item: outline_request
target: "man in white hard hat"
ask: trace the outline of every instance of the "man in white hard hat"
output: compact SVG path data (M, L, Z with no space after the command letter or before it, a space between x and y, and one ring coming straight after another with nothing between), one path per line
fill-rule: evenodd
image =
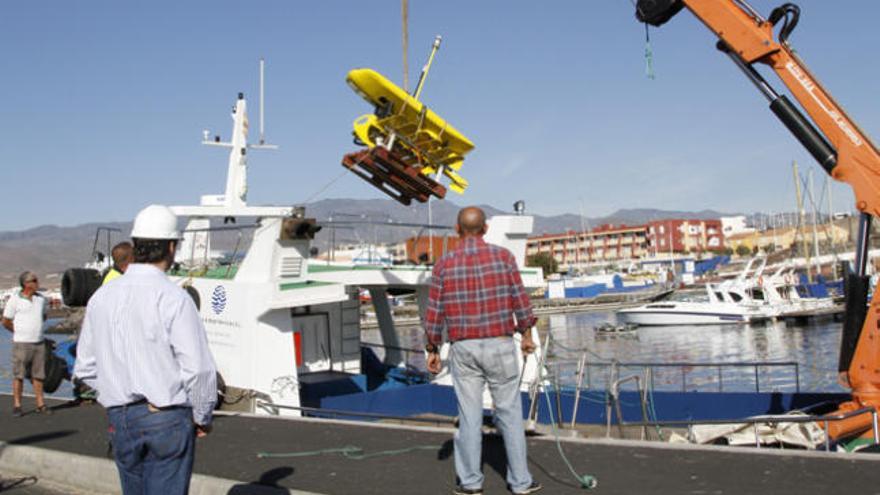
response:
M215 365L207 343L206 333L194 303L188 294L169 280L165 274L172 264L180 235L175 214L166 206L152 205L137 214L132 231L134 260L122 276L100 288L89 300L78 345L74 375L98 391L97 400L107 409L110 425L110 438L124 494L182 494L187 492L192 471L195 437L209 434L217 394Z

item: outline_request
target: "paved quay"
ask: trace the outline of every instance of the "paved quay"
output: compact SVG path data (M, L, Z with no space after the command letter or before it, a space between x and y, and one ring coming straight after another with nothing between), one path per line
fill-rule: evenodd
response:
M81 490L73 487L52 482L40 479L36 477L9 471L0 470L0 493L11 495L98 495L93 492Z
M452 430L390 425L366 425L324 420L304 419L288 420L225 415L217 417L213 434L197 442L195 473L239 481L224 493L288 493L287 488L322 494L449 494L453 486ZM597 476L600 482L593 494L681 494L685 493L728 494L880 493L876 486L880 457L872 454L838 454L811 452L677 446L621 441L564 441L562 447L577 470ZM65 453L66 458L107 459L106 416L100 405L70 407L56 403L53 416L27 414L21 418L6 417L0 423L0 440L9 445L1 455L15 455L13 447L25 446ZM530 469L549 494L585 493L572 478L551 439L529 438ZM505 464L501 439L489 434L484 443L485 493L506 493L504 480ZM417 450L354 460L337 453L288 458L261 458L256 454L311 451L358 446L367 454L423 447ZM7 415L11 409L11 398L0 395L0 412ZM26 399L25 409L32 409L31 399ZM58 469L73 469L59 461Z

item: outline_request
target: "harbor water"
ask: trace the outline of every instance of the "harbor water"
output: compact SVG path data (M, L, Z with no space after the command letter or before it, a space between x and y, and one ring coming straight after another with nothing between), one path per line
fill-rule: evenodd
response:
M561 363L558 368L561 383L572 384L575 375L577 359L585 355L587 364L592 362L649 363L669 366L651 366L653 387L658 390L741 391L783 392L806 391L838 392L845 390L836 382L842 324L829 319L800 326L787 325L783 322L740 325L663 326L639 327L631 332L610 335L594 329L602 323L616 321L614 313L581 313L547 316L540 326L543 343L548 331L551 335L548 362L552 370L554 362ZM586 366L590 377L585 377L582 383L592 388L604 388L608 366ZM646 366L624 366L619 374L641 374ZM778 364L737 366L737 363L774 363ZM782 366L778 363L797 363Z
M839 392L845 390L836 382L841 323L828 320L801 326L788 326L782 322L772 324L641 327L632 332L610 335L594 330L603 322L616 322L614 312L591 312L541 316L537 326L542 343L551 335L547 361L553 377L558 376L561 385L576 384L577 360L585 355L587 364L581 386L593 389L603 389L608 379L609 361L621 362L620 375L644 373L645 366L623 366L627 363L658 363L682 366L652 367L654 390L747 391L759 391L808 391ZM11 334L3 331L0 335L0 392L11 392ZM399 328L400 344L404 347L420 350L424 344L422 330L417 327ZM798 366L702 366L698 364L733 364L743 362L781 363L792 362ZM424 355L419 350L408 355L410 365L424 369ZM52 396L67 398L72 396L70 383L66 381ZM363 335L364 342L381 342L378 330L368 330ZM47 335L57 342L69 339L69 335ZM30 384L25 384L25 393L31 393Z
M836 382L842 323L829 320L814 322L801 326L790 326L782 322L750 325L714 325L639 327L631 332L607 334L594 329L603 323L616 323L614 312L589 312L541 316L537 325L542 344L550 337L547 360L551 377L558 377L560 385L572 386L576 383L577 361L585 356L586 366L581 385L586 388L604 389L608 380L612 361L620 362L619 376L634 374L643 375L646 366L625 366L626 363L651 363L669 366L652 366L652 385L655 390L682 391L701 391L780 392L809 391L836 392L846 391ZM399 330L401 346L416 349L423 348L424 338L418 326ZM409 355L409 364L423 369L424 360L421 351ZM381 342L378 330L364 334L365 342ZM796 365L735 365L742 362L757 363L796 363Z
M12 393L12 363L11 359L12 345L12 334L4 328L0 334L0 393ZM60 398L72 398L72 385L69 381L64 380L55 392L46 396ZM72 337L71 335L51 334L47 334L46 338L54 340L57 344ZM28 395L33 393L30 383L26 382L24 386L24 394ZM47 327L58 323L58 320L50 320L45 323Z

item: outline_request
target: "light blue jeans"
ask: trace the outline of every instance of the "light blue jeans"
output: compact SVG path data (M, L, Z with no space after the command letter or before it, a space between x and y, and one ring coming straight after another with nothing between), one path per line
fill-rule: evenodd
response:
M481 471L481 462L483 403L482 399L484 386L487 382L495 405L495 422L503 437L508 463L506 479L512 491L523 491L531 485L532 477L528 470L521 398L519 390L519 377L521 370L517 367L516 353L520 351L511 337L492 338L455 341L450 350L450 363L454 388L458 403L459 425L454 438L454 455L456 472L461 486L467 489L477 489L482 487L484 477Z

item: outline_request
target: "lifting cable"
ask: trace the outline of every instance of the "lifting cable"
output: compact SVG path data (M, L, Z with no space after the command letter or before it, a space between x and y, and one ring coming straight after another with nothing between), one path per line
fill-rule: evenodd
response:
M644 23L645 29L645 51L644 55L645 59L645 74L648 79L655 80L655 74L653 66L653 53L650 42L649 30L649 26L647 22ZM641 10L637 5L636 0L629 0L635 10L640 14Z
M306 199L302 204L307 204L316 198L344 176L349 172L349 169L345 169L345 170L327 183Z
M655 79L655 75L653 65L653 54L650 42L649 31L649 27L647 23L644 23L645 29L645 36L646 42L645 47L646 77L651 80Z

